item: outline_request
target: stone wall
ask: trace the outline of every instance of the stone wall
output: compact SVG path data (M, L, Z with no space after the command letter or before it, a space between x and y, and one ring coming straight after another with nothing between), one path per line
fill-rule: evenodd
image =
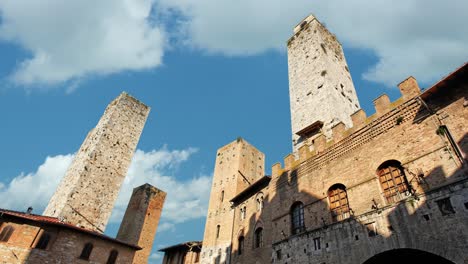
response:
M122 94L109 105L96 127L91 130L77 153L74 160L49 203L44 214L50 216L57 217L71 224L102 232L106 226L122 183L126 174L149 112L149 107L123 92Z
M273 248L272 257L275 263L361 263L378 253L397 248L413 248L436 254L456 263L467 263L468 256L465 252L468 239L468 193L466 157L468 150L468 138L467 134L468 112L466 101L468 90L466 83L448 85L417 97L405 96L406 90L402 90L403 97L395 102L380 99L376 100L377 113L354 127L346 131L342 131L337 140L332 139L325 143L321 151L309 152L300 150L299 160L290 155L285 160L285 169L276 164L272 169L273 177L270 186L273 228ZM384 199L382 187L377 176L377 168L387 160L398 160L402 165L411 191L400 195L395 202ZM336 183L345 185L351 210L350 218L338 223L332 220L328 195L329 188ZM298 201L304 203L306 233L291 235L291 205ZM449 132L440 131L440 127L446 127ZM457 154L456 147L461 151L461 157ZM370 230L378 234L370 236ZM450 138L454 139L455 145L450 142Z

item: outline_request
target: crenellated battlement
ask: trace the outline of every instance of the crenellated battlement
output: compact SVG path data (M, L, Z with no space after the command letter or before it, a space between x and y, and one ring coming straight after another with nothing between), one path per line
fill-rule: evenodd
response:
M383 94L374 100L375 113L371 116L367 116L364 110L360 109L351 115L353 126L349 128L342 122L335 124L332 128L332 137L327 140L326 136L322 133L313 139L311 144L303 144L296 152L288 154L283 160L284 168L279 161L272 166L272 175L273 179L279 176L286 171L292 170L307 160L314 160L306 166L312 169L315 167L321 167L326 163L337 158L366 143L375 137L386 132L392 128L414 119L419 108L419 102L414 98L420 94L419 87L415 78L411 76L398 85L402 96L393 102L391 102L387 94Z

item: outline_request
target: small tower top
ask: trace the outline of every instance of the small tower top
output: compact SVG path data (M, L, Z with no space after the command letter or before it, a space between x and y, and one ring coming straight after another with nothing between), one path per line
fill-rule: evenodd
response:
M308 24L314 20L316 20L315 16L314 16L311 14L310 14L294 27L294 34L295 34L305 27Z

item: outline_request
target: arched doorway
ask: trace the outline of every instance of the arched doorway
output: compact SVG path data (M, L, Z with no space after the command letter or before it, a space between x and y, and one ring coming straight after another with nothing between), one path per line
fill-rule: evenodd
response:
M390 250L376 255L367 260L362 264L396 264L394 263L403 264L427 263L448 264L456 264L440 256L427 252L419 250L413 249L396 249L394 250Z

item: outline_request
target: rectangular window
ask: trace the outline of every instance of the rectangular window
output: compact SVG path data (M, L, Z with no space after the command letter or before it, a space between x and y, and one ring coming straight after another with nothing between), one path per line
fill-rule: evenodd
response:
M217 225L216 236L216 238L219 238L220 230L220 225Z
M448 197L437 201L436 202L442 215L448 215L456 213L451 203L450 198L451 197Z
M280 249L276 251L276 256L278 260L281 260L282 256L281 249Z
M320 241L320 237L316 238L313 239L314 243L314 249L316 250L320 250L321 248Z
M376 223L374 222L370 223L365 225L368 231L368 236L370 237L374 237L378 235Z

